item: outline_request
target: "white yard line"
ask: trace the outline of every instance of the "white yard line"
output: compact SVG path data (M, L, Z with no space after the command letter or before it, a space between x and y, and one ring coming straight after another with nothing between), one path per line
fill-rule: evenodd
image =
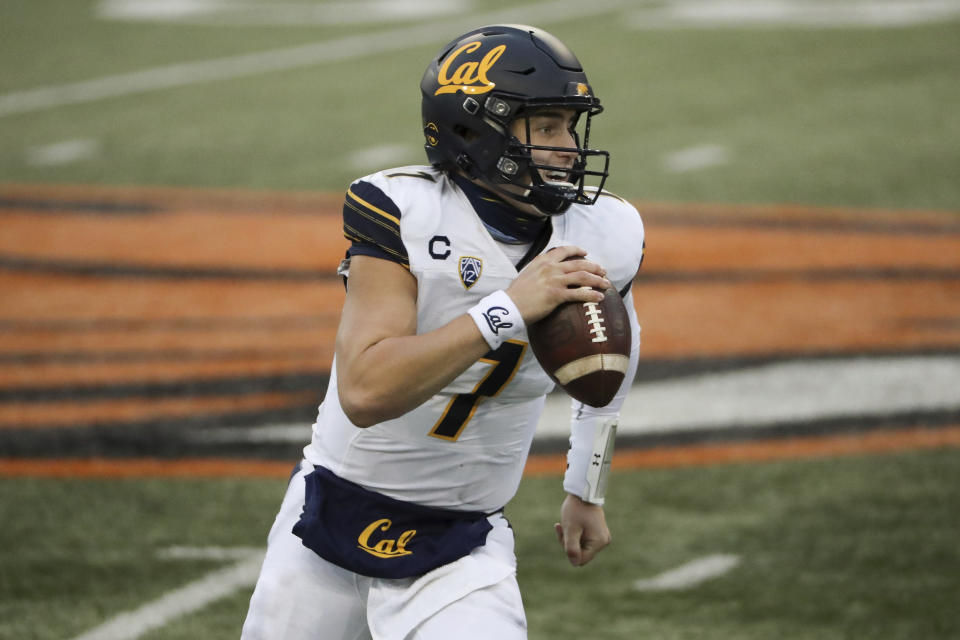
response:
M166 89L195 85L383 54L427 44L442 46L441 40L481 24L529 22L545 25L622 9L631 4L628 0L554 0L509 9L404 27L299 46L201 61L180 63L73 83L43 87L0 95L0 117Z
M157 557L163 560L181 561L186 560L194 560L243 561L257 557L262 557L263 550L255 547L197 547L175 546L159 551Z
M151 631L159 628L174 620L199 610L215 601L228 596L240 589L248 588L255 584L263 559L263 550L250 548L230 549L213 548L209 549L176 548L163 553L171 559L233 559L238 560L235 564L212 572L193 582L165 594L159 598L134 610L117 615L100 625L74 638L73 640L134 640Z
M774 426L784 423L815 423L819 420L855 417L875 420L890 414L960 409L960 355L931 355L911 357L861 358L793 361L634 385L621 411L619 433L625 435ZM268 425L259 427L230 427L196 430L191 440L207 443L306 443L310 436L310 424L301 423ZM537 430L537 438L566 438L569 434L570 398L555 392L549 396Z
M898 27L950 20L960 14L960 0L862 0L850 2L838 2L834 0L675 0L630 12L625 19L625 24L636 29L787 27L849 28Z
M689 172L726 164L729 160L729 152L725 147L718 145L699 145L693 147L682 149L666 154L663 159L663 165L667 171L675 173Z
M271 25L288 26L339 25L436 18L440 16L456 15L472 11L474 2L470 0L366 0L311 2L275 2L224 0L100 0L96 7L96 13L101 19L146 22L159 22L224 26L256 26Z
M347 155L347 163L355 170L364 171L385 166L395 166L399 164L413 164L422 152L422 146L418 147L401 144L388 144L354 151Z
M635 385L625 403L620 419L619 434L641 434L709 429L731 429L774 426L779 423L814 423L819 420L859 417L866 419L877 419L890 414L960 409L960 355L932 355L911 357L861 358L792 361ZM569 433L570 399L553 393L548 399L537 436L566 437Z
M71 163L91 158L99 153L100 147L98 141L91 139L71 139L45 145L34 146L27 149L27 164L31 166L57 166Z
M292 424L275 424L253 427L217 427L192 431L187 437L193 442L202 443L247 443L256 444L279 443L297 443L306 444L311 438L311 425L305 422Z
M641 591L662 591L690 589L707 581L724 575L740 564L740 557L732 554L715 554L695 559L676 568L647 579L641 579L634 582L634 589Z

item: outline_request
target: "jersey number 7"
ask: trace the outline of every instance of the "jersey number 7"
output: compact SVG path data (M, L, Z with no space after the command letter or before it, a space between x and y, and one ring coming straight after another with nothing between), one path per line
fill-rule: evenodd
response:
M519 367L527 346L527 342L508 340L495 350L490 351L478 361L492 365L486 376L479 382L471 393L454 395L449 402L443 414L428 434L444 440L456 441L482 401L487 398L497 395L512 379Z

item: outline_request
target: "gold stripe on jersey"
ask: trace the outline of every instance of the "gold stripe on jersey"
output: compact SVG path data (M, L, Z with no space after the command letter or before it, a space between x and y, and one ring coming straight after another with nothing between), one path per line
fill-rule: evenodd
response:
M369 254L396 262L409 269L409 258L401 236L400 225L401 213L392 200L375 185L365 181L357 181L347 190L343 208L343 234L352 244L350 254Z
M351 188L347 192L348 199L346 204L362 215L366 215L362 210L350 204L349 199L351 198L368 211L383 217L392 222L396 227L396 231L398 235L400 222L398 218L377 207L356 195Z
M407 255L382 244L370 236L366 235L344 223L344 237L354 243L374 246L381 251L394 259L394 261L409 270L409 259Z
M381 227L400 239L399 220L389 214L381 212L386 216L395 221L395 225L392 225L381 217L370 212L362 208L356 206L348 200L345 203L345 208L348 208L363 218ZM345 228L347 223L345 219Z
M409 177L418 178L426 180L430 182L436 182L435 178L431 175L425 172L418 172L414 173L404 172L396 172L387 174L386 173L386 177L390 178L403 177Z
M622 197L609 191L605 190L601 190L598 197L611 197L622 202L627 203L628 201ZM597 193L597 188L592 186L585 186L584 191L586 192Z

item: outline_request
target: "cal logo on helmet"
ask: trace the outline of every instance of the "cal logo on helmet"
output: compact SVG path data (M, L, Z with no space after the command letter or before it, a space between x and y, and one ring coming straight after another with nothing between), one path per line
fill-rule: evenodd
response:
M459 272L461 281L466 289L471 288L478 280L482 272L482 260L479 258L466 256L468 257L460 257L459 262Z
M499 45L491 49L479 60L471 60L462 54L475 52L481 45L481 41L472 41L453 51L440 67L437 78L439 86L434 95L453 93L460 91L467 94L480 94L488 92L495 87L495 83L490 82L486 75L506 49L506 45ZM458 65L451 75L450 71L454 64Z

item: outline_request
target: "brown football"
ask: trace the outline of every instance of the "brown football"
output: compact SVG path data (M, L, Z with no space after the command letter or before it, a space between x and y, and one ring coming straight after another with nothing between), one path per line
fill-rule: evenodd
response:
M550 377L573 398L590 406L601 407L610 403L622 383L628 367L631 344L630 326L626 309L620 294L611 287L604 292L604 299L598 303L568 302L560 305L547 316L528 327L528 336L534 355Z

